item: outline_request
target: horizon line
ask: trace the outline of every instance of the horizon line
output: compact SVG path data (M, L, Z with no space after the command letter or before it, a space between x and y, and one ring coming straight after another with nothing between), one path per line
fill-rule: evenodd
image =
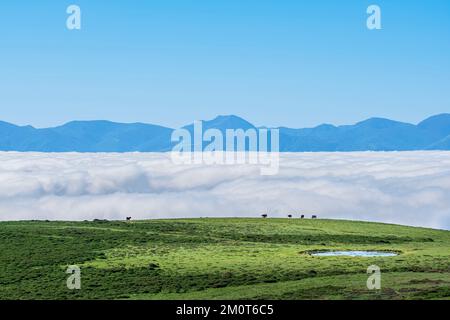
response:
M193 124L195 121L210 122L222 117L225 118L229 118L234 117L247 122L254 126L256 128L261 128L278 129L282 128L291 129L309 129L316 128L322 126L332 126L337 128L339 127L355 125L371 120L383 120L406 124L417 126L424 121L434 117L445 116L450 116L450 113L445 112L431 115L416 123L407 122L399 120L395 120L383 117L373 116L360 121L355 122L351 124L345 124L337 125L329 123L324 122L314 126L302 127L298 127L276 126L273 127L264 125L259 126L255 126L251 121L245 118L235 114L226 114L218 115L208 120L200 119L202 120L194 120L189 123L179 127L182 128ZM136 124L157 126L168 129L174 130L178 128L174 128L170 126L165 126L165 125L147 122L123 122L105 119L94 119L84 120L74 119L76 120L71 120L58 125L43 127L37 127L30 124L20 125L16 124L12 122L0 120L0 124L2 123L24 128L25 127L30 127L37 130L51 129L61 127L71 123L82 122L86 123L93 122L103 122L115 124L130 125L136 125Z

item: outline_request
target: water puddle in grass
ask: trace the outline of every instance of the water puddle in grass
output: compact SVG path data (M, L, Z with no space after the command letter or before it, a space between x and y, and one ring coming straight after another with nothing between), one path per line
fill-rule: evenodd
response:
M323 252L319 252L311 253L312 256L320 256L325 257L338 256L359 257L389 257L396 256L399 254L392 252L368 251L325 251Z

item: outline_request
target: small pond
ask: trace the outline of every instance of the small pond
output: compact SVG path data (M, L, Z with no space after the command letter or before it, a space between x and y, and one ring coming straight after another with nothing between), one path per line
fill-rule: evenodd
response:
M359 257L388 257L397 256L398 254L393 252L373 251L325 251L323 252L315 252L310 254L313 256L320 256L325 257L338 256Z

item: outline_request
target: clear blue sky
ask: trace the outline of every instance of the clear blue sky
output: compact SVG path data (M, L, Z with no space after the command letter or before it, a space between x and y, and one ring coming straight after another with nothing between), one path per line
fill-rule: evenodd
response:
M104 119L126 122L146 122L177 126L199 119L208 119L220 114L234 114L242 116L258 125L302 127L326 123L350 123L374 116L416 122L429 115L450 111L450 0L313 0L80 0L2 0L0 6L0 119L20 124L31 124L38 127L55 125L75 119ZM366 27L366 9L371 3L381 6L383 31L369 31ZM82 31L66 30L66 7L75 3L82 8Z

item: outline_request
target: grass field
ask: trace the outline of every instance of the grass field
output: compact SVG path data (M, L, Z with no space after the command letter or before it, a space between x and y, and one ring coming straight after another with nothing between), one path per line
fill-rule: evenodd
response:
M99 221L95 222L0 222L0 299L450 299L450 231L444 231L374 223L326 220L274 219L191 219L187 220L164 220L124 222ZM312 250L379 250L400 252L397 257L314 257L307 253ZM378 265L382 273L382 289L371 291L366 288L367 266ZM82 290L69 290L66 286L68 264L81 266Z

